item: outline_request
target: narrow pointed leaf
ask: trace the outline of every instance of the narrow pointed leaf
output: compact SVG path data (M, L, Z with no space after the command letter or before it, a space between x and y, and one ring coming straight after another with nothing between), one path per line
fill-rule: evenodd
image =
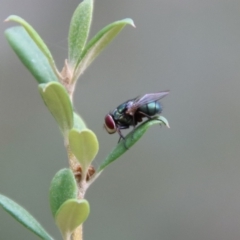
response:
M105 168L108 165L118 158L124 153L131 147L140 139L150 126L158 124L163 124L167 126L169 129L169 125L167 119L162 116L159 116L159 117L145 122L140 125L133 131L128 134L125 138L125 140L120 141L118 144L107 157L104 161L100 166L98 170L98 172L99 172Z
M65 133L73 127L73 110L72 105L67 92L65 88L59 83L55 82L50 82L52 83L44 84L40 84L39 86L39 90L42 97L46 105L58 124L63 133Z
M44 42L40 36L31 25L22 18L18 16L14 15L10 15L5 21L5 22L9 21L13 21L18 23L22 25L32 39L43 53L47 58L50 64L53 68L54 69L56 69L55 63L50 51L47 46Z
M25 66L31 73L39 83L45 83L53 81L58 81L58 79L49 63L48 59L47 58L44 54L39 48L27 32L22 26L16 26L18 27L14 27L10 28L5 31L5 35L10 45L21 61Z
M80 132L79 131L75 129L71 129L69 133L69 145L72 152L75 156L79 162L82 168L83 172L86 172L91 163L95 157L98 151L99 147L98 141L96 136L91 130L87 129L85 129Z
M60 169L62 170L58 171L52 180L50 187L50 204L52 213L55 218L56 214L56 213L64 202L70 199L78 198L77 197L77 187L75 178L71 170L69 169Z
M27 211L25 209L9 198L5 196L0 194L0 205L14 218L24 226L28 229L34 233L42 239L47 240L51 240L52 238L43 228L37 220Z
M56 214L55 219L55 221L65 239L69 239L67 237L71 235L72 232L86 220L89 214L90 210L89 203L84 199L79 200L73 199L71 199L62 204L62 205Z
M69 32L68 40L69 62L74 68L76 64L81 56L81 54L87 40L90 28L92 18L93 6L93 0L85 0L80 3L75 11L71 20Z
M124 27L128 24L135 26L132 20L132 19L127 18L119 21L113 22L115 23L110 24L104 28L93 37L86 46L81 56L81 58L76 67L74 75L74 80L76 80L85 70L91 63L107 45L111 42Z

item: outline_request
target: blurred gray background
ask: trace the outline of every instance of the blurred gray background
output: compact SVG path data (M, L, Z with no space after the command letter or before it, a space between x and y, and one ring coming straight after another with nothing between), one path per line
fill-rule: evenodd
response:
M100 150L95 162L97 167L116 144L118 139L117 134L109 136L103 128L104 115L123 102L140 94L170 89L171 94L162 100L164 108L163 115L170 121L171 129L156 126L152 127L138 143L117 161L108 167L101 176L91 187L86 196L91 206L91 215L84 225L84 239L143 240L147 239L158 240L240 240L240 60L240 2L236 0L160 0L138 1L96 0L91 36L110 22L128 17L133 19L138 28L126 27L120 34L95 61L78 82L74 101L75 107L98 137L100 145ZM67 166L67 158L60 133L52 117L45 107L38 92L36 81L23 66L9 46L4 36L4 30L15 24L3 22L0 27L0 191L26 208L35 216L55 239L61 239L50 212L48 200L48 190L52 178L58 170ZM60 69L67 55L67 41L68 27L72 14L79 2L78 0L41 1L37 0L1 0L0 17L2 22L9 14L17 14L29 21L47 43ZM38 239L0 208L0 239Z

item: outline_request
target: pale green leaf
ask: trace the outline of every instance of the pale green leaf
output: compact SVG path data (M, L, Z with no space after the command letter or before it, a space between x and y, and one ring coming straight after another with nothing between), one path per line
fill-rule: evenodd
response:
M83 199L78 200L76 199L69 199L68 201L64 202L60 208L57 212L55 217L55 221L61 232L64 238L64 239L68 239L72 232L86 220L89 214L90 210L89 204L87 200Z
M66 168L59 171L58 171L52 180L50 187L50 196L49 194L50 200L50 204L52 213L55 218L56 214L56 213L64 202L70 199L77 198L77 187L75 178L71 170Z
M82 130L87 128L86 124L82 118L78 114L74 112L73 114L74 118L74 121L73 128L79 130L77 131L82 131Z
M102 171L105 167L114 161L118 158L124 153L138 141L144 134L150 126L155 125L163 124L166 125L169 129L169 124L166 118L162 117L164 116L160 116L158 117L147 121L138 126L138 127L127 135L124 140L120 141L117 145L107 157L101 165L97 171L98 172Z
M46 105L58 124L63 133L65 133L70 130L73 126L73 110L71 102L69 98L69 96L65 88L59 83L55 82L50 82L52 83L44 84L40 84L39 87L39 91Z
M89 42L86 46L77 65L75 69L74 76L74 81L82 74L91 63L107 45L111 42L124 27L128 24L134 26L132 19L127 18L110 24L97 33Z
M87 173L86 172L91 164L91 163L95 157L98 151L99 147L98 141L96 136L91 130L87 129L85 129L79 132L79 131L75 129L71 129L69 133L69 145L72 152L75 156L79 162L82 168L83 172Z
M13 21L18 23L22 25L32 39L43 53L47 58L54 71L56 71L56 68L53 57L52 56L50 51L47 46L44 42L40 36L32 26L22 18L18 16L14 15L10 15L5 21L5 22L9 21Z
M45 230L35 218L27 211L25 209L9 198L5 196L0 194L0 204L3 208L5 210L14 218L24 226L28 229L34 233L42 239L47 240L52 240L52 238Z
M93 6L93 0L83 0L79 5L75 11L72 17L70 25L68 40L69 61L72 66L75 67L81 56L81 54L83 50L88 37L89 32L92 18Z
M58 82L58 79L53 70L47 58L44 54L39 48L33 40L25 29L21 26L16 26L18 27L13 27L8 29L5 31L5 35L10 45L21 61L36 79L39 83L46 83L54 81Z

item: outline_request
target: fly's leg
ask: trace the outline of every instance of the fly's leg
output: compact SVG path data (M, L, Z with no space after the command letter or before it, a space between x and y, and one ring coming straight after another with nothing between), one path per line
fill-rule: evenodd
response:
M154 116L150 116L144 113L139 111L139 114L140 112L143 116L148 118L148 120L154 120L152 119L159 120L161 123L162 121L160 119L156 119L156 117L155 119L156 115ZM160 127L161 125L161 124L160 122Z
M145 117L149 119L147 120L151 120L154 119L154 118L156 115L152 117L153 116L150 116L143 112L139 111L139 113L143 115Z
M145 113L144 113L140 111L138 112L140 113L145 117L149 119L147 120L153 120L153 119L161 121L161 120L154 118L159 115L157 115L157 114L153 116L150 116Z
M120 128L117 128L117 131L120 137L119 136L118 144L121 140L122 139L124 146L127 150L129 149L126 144L126 142L125 138L122 134Z
M131 139L132 141L134 137L134 133L137 123L135 123L135 116L134 115L132 116L133 120L132 121L133 125L133 129L131 133Z
M148 120L152 120L155 119L156 115L152 116L150 116L147 114L143 112L139 111L137 112L140 113L144 118L145 116ZM134 131L136 127L137 123L135 123L136 121L135 122L135 118L133 115L133 125L132 138L133 140L134 135ZM159 120L160 122L162 121L160 120ZM156 120L158 120L157 118ZM161 127L161 124L160 125Z
M117 131L119 135L119 138L118 143L119 143L121 139L125 140L125 138L122 134L120 128L117 128Z

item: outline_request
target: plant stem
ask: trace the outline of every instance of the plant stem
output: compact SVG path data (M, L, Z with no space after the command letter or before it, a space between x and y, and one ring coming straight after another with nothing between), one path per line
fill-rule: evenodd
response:
M69 145L69 143L67 142L65 142L65 146L67 151L68 159L70 169L74 172L75 169L77 164L77 161L75 157L71 151Z
M82 240L83 239L82 236L82 226L81 224L78 228L77 227L73 233L72 232L71 240Z
M76 167L78 163L77 162L76 158L75 157L71 151L68 143L66 143L65 146L67 151L69 164L72 171L75 172ZM71 236L71 240L83 240L82 234L83 235L82 229L82 225L81 225L75 229ZM79 190L78 188L78 199L82 199L83 197L81 191L81 187L78 186Z

